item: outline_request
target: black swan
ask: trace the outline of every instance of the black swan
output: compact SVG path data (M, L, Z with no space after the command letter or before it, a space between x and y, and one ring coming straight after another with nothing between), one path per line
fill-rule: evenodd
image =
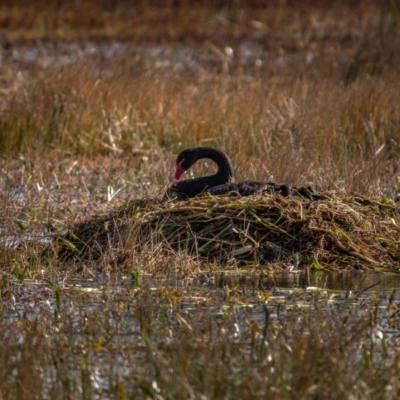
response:
M188 149L181 152L176 159L176 168L173 183L167 190L165 197L182 199L194 197L212 188L225 184L233 182L233 169L232 164L228 156L221 151L213 148L205 147L197 147L199 148ZM218 171L213 175L180 181L180 179L186 171L192 167L199 159L205 159L203 158L210 159L216 163L218 167Z
M181 152L176 159L176 168L173 183L167 190L164 196L164 199L182 200L203 194L220 195L229 193L244 196L266 193L278 193L286 197L293 194L312 200L319 199L321 196L314 194L311 187L307 187L295 188L285 184L281 185L271 182L254 181L250 180L241 182L233 182L233 169L232 164L228 156L218 149L207 147L196 147L198 148L187 149ZM210 159L216 163L218 167L217 173L213 175L180 181L183 174L195 164L200 159Z

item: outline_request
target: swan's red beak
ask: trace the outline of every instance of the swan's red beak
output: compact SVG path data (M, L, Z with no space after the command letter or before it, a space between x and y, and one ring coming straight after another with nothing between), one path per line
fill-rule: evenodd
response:
M173 182L173 186L175 186L177 184L184 173L185 171L182 167L182 163L184 162L184 158L183 160L176 164L176 169L174 178Z

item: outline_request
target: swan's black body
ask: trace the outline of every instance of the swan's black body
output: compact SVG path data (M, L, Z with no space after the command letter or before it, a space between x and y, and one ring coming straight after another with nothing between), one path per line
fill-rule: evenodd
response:
M197 147L199 148L188 149L181 152L176 159L176 168L174 184L168 188L163 199L171 199L182 200L194 197L203 194L219 195L228 194L246 196L265 193L278 193L286 197L292 194L297 195L312 200L323 198L322 196L315 195L311 187L307 187L293 188L288 185L279 185L273 182L251 181L233 182L233 169L232 164L228 156L221 151L217 149L206 147ZM180 181L181 176L199 160L205 158L210 159L217 164L218 170L216 174L208 176Z
M290 194L290 189L289 185L279 185L273 182L267 182L257 181L247 180L249 181L227 183L227 184L217 186L210 189L206 192L213 195L220 195L228 193L244 196L248 196L256 194L269 193L279 193L286 197Z

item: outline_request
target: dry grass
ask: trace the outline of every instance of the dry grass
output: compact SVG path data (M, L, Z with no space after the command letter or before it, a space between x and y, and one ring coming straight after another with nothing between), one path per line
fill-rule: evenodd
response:
M236 167L236 177L267 179L272 175L277 181L298 184L311 183L323 189L337 189L348 192L357 191L372 195L393 194L399 178L397 126L399 122L397 75L389 71L385 77L365 77L346 87L338 77L302 78L293 70L294 75L286 80L278 73L257 78L232 77L226 82L211 71L204 77L193 74L168 75L165 70L144 70L137 76L114 69L112 78L99 75L94 62L86 61L82 66L23 76L6 88L1 104L1 127L0 148L5 152L32 154L30 150L41 151L54 150L66 156L70 153L101 154L108 153L140 155L149 155L148 169L161 156L165 166L170 164L180 149L205 143L223 149L230 154Z
M0 33L10 40L24 40L34 38L63 38L72 39L107 38L132 39L136 41L200 41L211 38L215 40L239 39L246 35L250 37L270 32L273 39L270 44L271 48L276 49L283 43L288 48L301 48L314 33L322 38L329 36L340 37L343 28L337 22L343 20L356 29L360 22L375 17L377 12L393 2L368 1L353 0L350 5L346 0L336 1L333 8L331 2L325 0L313 1L291 1L289 5L285 2L271 1L266 5L263 0L229 1L198 0L194 2L187 0L172 1L168 0L156 0L133 2L129 0L103 1L87 0L83 3L67 0L39 1L19 0L14 1L4 0L0 6ZM290 36L275 34L285 29L296 37L292 41ZM310 29L315 21L321 19L326 19L323 24L316 24L315 29Z
M0 151L27 154L52 150L64 154L118 154L149 156L149 170L159 157L168 165L178 151L185 147L206 144L222 148L230 154L236 167L236 177L265 179L271 176L278 181L301 185L310 183L322 189L336 189L346 193L356 191L375 196L394 195L399 181L398 99L399 93L397 51L398 26L395 12L382 6L380 18L371 19L371 8L348 12L346 19L339 20L340 10L325 12L318 8L302 12L289 23L287 19L295 12L291 9L281 9L275 22L265 21L265 25L278 30L276 48L271 47L275 39L270 31L247 34L241 40L227 37L222 33L191 44L173 45L163 48L153 43L142 46L134 42L107 56L107 42L98 42L94 55L85 54L85 45L45 44L37 46L37 63L24 61L33 49L22 45L18 53L8 50L3 57L0 111ZM15 73L15 55L20 72ZM360 21L355 20L358 11L362 13ZM54 58L53 51L63 55ZM359 36L351 36L356 28ZM243 56L247 50L254 53ZM48 65L43 71L42 64Z
M400 268L400 255L398 245L400 238L400 221L398 209L394 203L387 200L381 202L362 196L341 199L329 196L324 200L310 202L299 197L285 198L275 195L264 195L260 197L241 198L236 200L228 197L207 197L179 203L162 203L153 199L136 201L104 216L84 221L70 227L66 233L56 238L57 243L41 255L46 259L54 253L53 264L71 262L99 265L135 265L139 259L155 253L166 255L184 253L202 264L207 263L231 268L239 266L266 271L293 270L308 268L319 270L366 270L385 272L398 272ZM152 262L147 264L146 272L154 274L160 271L158 257L154 257Z

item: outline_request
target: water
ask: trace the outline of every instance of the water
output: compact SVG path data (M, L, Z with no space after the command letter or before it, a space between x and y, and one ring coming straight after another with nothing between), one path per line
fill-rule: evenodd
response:
M379 349L385 344L387 361L396 356L396 348L400 333L398 325L387 323L395 320L396 310L389 307L389 295L400 286L400 276L355 272L323 272L275 273L265 276L249 272L229 272L205 273L194 279L158 279L142 276L137 289L134 281L125 275L116 273L109 279L99 274L97 279L59 281L60 288L45 281L27 281L4 287L0 320L4 329L12 333L12 345L27 352L33 347L27 339L36 321L40 321L40 331L45 330L47 347L34 357L36 363L41 366L43 391L51 392L56 387L59 374L67 377L75 386L84 385L81 368L84 364L94 398L108 397L113 390L112 379L125 380L138 373L138 365L151 365L156 356L163 360L175 353L169 347L182 349L192 339L217 341L217 327L223 325L229 334L222 344L229 349L250 348L247 338L253 333L260 340L267 317L276 330L289 323L308 334L301 324L312 327L315 317L321 322L321 335L328 340L346 340L345 348L352 346L348 356L354 364L363 354L357 350L367 343L369 348L376 344L376 357L380 357ZM345 291L333 296L325 292L316 297L317 307L306 290L298 297L290 295L290 289L308 289L313 287ZM364 323L376 311L377 323L358 339L354 332L354 318ZM324 315L342 323L345 317L350 327L347 334L346 326L333 329L326 328ZM225 299L222 293L239 285L236 297ZM379 297L379 306L372 300L371 291L388 295ZM143 327L147 323L152 335L143 339ZM256 293L273 289L270 296L261 297ZM67 372L56 362L52 361L60 359L68 368ZM152 358L148 356L148 347L153 346ZM360 302L356 291L367 301ZM326 314L320 314L312 311L323 311L326 306ZM17 366L22 370L24 365L22 360ZM286 351L292 343L288 337ZM173 290L157 290L166 286ZM352 290L352 296L345 295ZM177 294L175 288L182 292Z
M107 62L129 54L132 65L143 66L150 68L173 72L190 71L204 77L204 65L217 66L224 62L235 67L249 67L258 69L267 63L272 65L279 70L285 67L282 55L273 57L260 45L253 41L244 43L233 50L230 46L213 51L205 51L201 46L196 48L192 45L167 46L153 45L133 45L129 42L94 42L89 40L82 42L62 42L54 44L40 42L21 44L9 48L0 52L1 60L0 68L4 65L12 65L20 71L29 73L33 66L43 70L50 70L55 67L68 67L89 59L94 60L106 77L115 75L114 69L106 67ZM302 61L308 63L306 55L300 55ZM221 62L220 51L226 56Z
M200 288L211 290L220 290L226 288L233 289L236 285L248 290L257 290L263 292L273 289L306 289L311 290L314 288L336 291L351 292L358 295L363 294L369 295L373 292L384 295L389 295L394 291L400 291L400 275L392 274L381 274L365 272L322 272L306 271L294 273L282 272L277 272L266 275L262 275L251 273L234 271L236 272L221 272L204 274L197 278L189 280L176 278L162 279L142 278L141 283L149 286L160 287L165 286L174 287L178 289L183 289L190 285L193 289Z

